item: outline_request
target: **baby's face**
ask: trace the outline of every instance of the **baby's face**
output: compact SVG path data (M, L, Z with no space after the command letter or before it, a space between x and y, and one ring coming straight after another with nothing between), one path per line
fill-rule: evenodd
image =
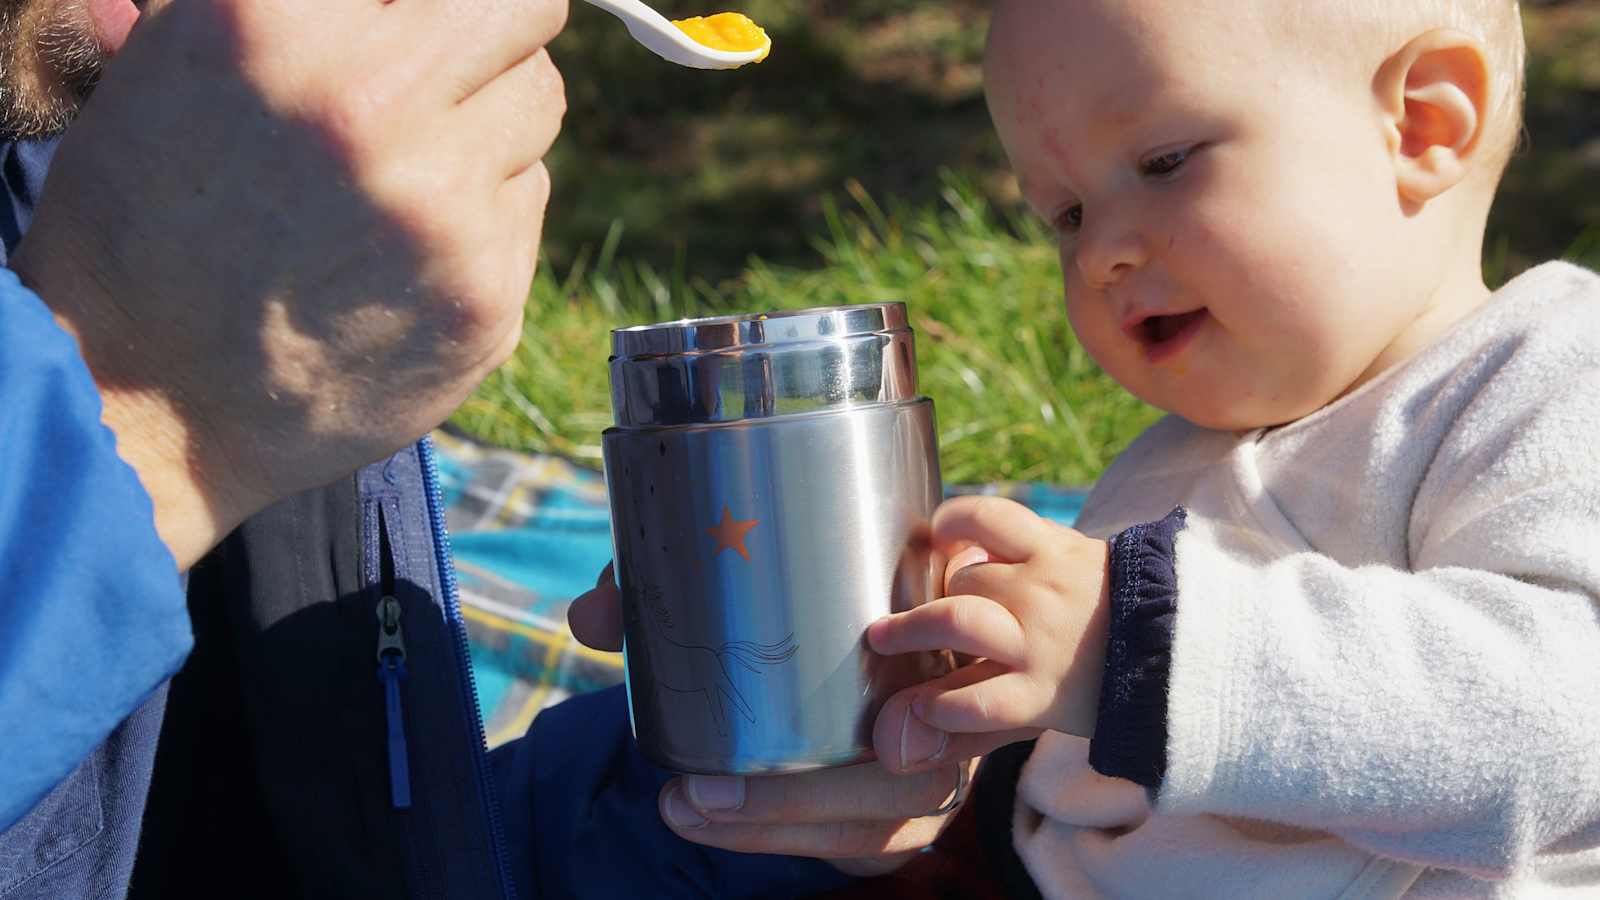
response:
M986 69L990 108L1028 203L1057 227L1069 317L1083 345L1104 368L1138 397L1206 427L1244 429L1291 421L1325 405L1365 378L1427 304L1426 266L1408 258L1395 175L1370 83L1330 76L1335 66L1315 67L1284 46L1264 17L1247 11L1272 0L1002 0L996 11Z

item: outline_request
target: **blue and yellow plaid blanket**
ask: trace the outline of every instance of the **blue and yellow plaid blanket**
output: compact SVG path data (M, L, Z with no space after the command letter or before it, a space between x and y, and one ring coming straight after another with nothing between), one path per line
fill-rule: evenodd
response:
M474 669L489 744L491 748L523 734L541 709L576 693L608 686L622 681L621 655L590 650L572 638L565 619L569 600L590 588L613 553L604 480L600 473L557 457L525 454L483 446L443 431L433 434ZM1084 491L1037 484L960 486L949 493L988 493L1011 497L1060 522L1071 523L1082 506Z

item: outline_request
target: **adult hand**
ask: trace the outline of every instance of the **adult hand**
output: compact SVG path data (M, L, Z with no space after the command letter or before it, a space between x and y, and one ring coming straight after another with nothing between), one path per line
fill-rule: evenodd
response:
M283 496L336 479L407 444L444 419L517 344L550 182L541 162L565 111L561 79L543 48L565 21L565 0L304 0L153 1L56 154L36 219L12 266L77 337L106 404L105 420L156 502L158 529L184 568L243 518Z
M892 871L936 839L951 818L977 761L951 752L936 764L923 764L915 774L894 774L880 762L785 775L752 777L684 776L667 782L657 802L663 819L676 834L696 843L737 851L821 857L849 874L870 875ZM577 639L596 649L621 650L623 629L619 593L609 565L594 588L573 602L568 622Z

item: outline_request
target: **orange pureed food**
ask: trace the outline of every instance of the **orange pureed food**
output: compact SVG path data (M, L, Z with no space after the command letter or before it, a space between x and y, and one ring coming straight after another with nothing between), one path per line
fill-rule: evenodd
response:
M695 17L673 21L673 24L698 43L717 50L736 52L762 51L756 62L765 58L770 50L771 42L764 30L748 17L739 13L725 12L706 17Z

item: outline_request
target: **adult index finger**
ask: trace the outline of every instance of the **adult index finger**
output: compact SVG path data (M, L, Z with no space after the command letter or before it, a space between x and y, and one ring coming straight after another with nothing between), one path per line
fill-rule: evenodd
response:
M966 763L948 762L940 768L909 774L895 774L874 763L780 775L752 776L684 776L676 782L683 792L683 799L700 815L714 822L779 825L810 823L885 822L922 816L944 805L961 782L958 766Z
M921 849L936 840L950 813L935 817L911 817L886 821L809 823L758 823L720 822L699 816L686 802L678 785L672 782L659 800L662 818L674 832L684 839L700 844L743 853L766 853L836 860L887 857Z
M873 744L880 765L892 772L922 771L985 754L998 747L1037 736L1038 729L997 729L976 733L953 733L941 731L918 719L912 709L912 705L927 694L955 690L984 681L1008 671L1007 667L985 660L958 669L931 682L903 689L885 702L874 723Z
M396 0L391 9L406 9L406 25L415 43L397 51L420 54L426 58L432 84L449 103L460 103L543 49L564 27L568 11L567 0Z

